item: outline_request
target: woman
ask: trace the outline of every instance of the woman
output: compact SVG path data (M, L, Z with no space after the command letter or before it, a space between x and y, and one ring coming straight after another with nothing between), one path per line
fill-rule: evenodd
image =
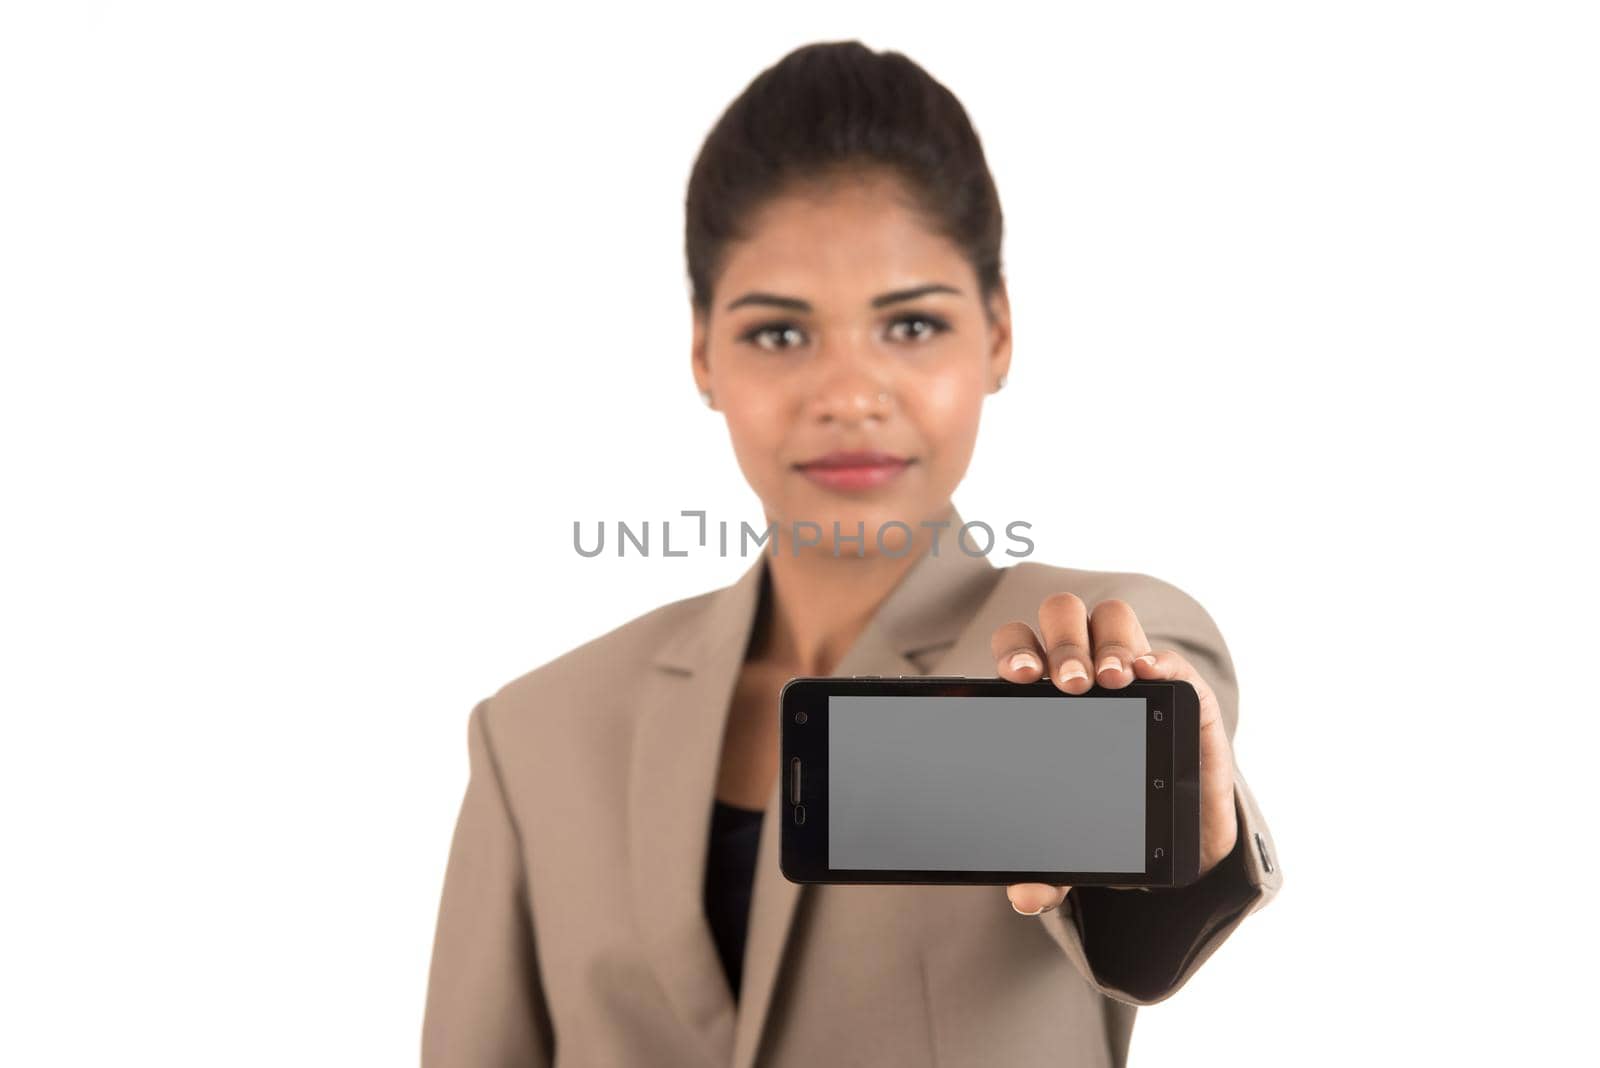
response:
M691 370L707 404L725 417L735 454L777 538L734 585L651 611L511 682L475 707L469 722L471 773L446 873L423 1031L424 1065L1107 1065L1124 1063L1135 1006L1168 997L1279 883L1268 832L1230 758L1237 696L1230 656L1209 615L1180 589L1144 574L1074 571L1027 561L997 568L974 541L955 543L963 521L950 502L973 451L984 396L1002 386L1011 358L1010 312L1000 266L1001 211L979 142L958 100L909 59L847 42L802 47L758 76L711 131L690 177L687 237L694 328ZM1187 679L1202 695L1202 879L1182 889L950 886L795 886L777 871L778 688L795 674L989 674L1023 683L1048 675L1068 694L1145 679ZM823 531L816 545L795 534L809 522Z

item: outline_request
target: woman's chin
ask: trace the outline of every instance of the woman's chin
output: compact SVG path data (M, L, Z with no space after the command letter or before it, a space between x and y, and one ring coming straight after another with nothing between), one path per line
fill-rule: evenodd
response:
M904 493L886 493L869 499L857 496L846 498L823 494L807 494L803 499L793 500L780 519L784 539L793 538L802 552L812 547L834 555L875 556L903 556L913 547L915 538L923 532L919 525L941 510L920 497Z

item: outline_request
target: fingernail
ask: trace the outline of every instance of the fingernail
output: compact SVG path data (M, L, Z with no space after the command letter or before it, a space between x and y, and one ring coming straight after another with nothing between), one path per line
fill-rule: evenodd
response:
M1014 901L1011 903L1013 908L1018 914L1026 916L1038 916L1040 912L1044 911L1043 906L1030 912L1021 910Z
M1075 660L1070 660L1062 663L1060 681L1064 682L1076 679L1086 679L1087 675L1079 662Z
M1100 664L1099 672L1103 673L1109 670L1119 672L1121 671L1121 662L1116 656L1107 656Z
M1139 662L1143 662L1148 666L1154 666L1156 659L1155 654L1146 654L1134 659Z
M1030 669L1039 669L1039 660L1032 654L1027 652L1018 652L1009 661L1010 670L1019 671Z

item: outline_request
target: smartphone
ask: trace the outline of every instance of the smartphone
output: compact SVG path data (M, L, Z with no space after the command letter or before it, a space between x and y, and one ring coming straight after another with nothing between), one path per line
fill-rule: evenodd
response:
M783 811L779 868L795 883L1013 884L1017 882L1175 888L1198 878L1200 836L1199 699L1194 687L1182 681L1136 681L1115 690L1096 686L1080 695L1066 694L1047 678L1031 683L961 676L801 677L786 682L780 694Z

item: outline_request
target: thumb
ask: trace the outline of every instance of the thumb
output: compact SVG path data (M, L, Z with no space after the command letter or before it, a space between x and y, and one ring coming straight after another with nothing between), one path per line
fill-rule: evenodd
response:
M1036 915L1055 908L1061 904L1070 890L1071 886L1056 886L1040 883L1020 883L1007 886L1007 895L1014 910L1023 915Z

